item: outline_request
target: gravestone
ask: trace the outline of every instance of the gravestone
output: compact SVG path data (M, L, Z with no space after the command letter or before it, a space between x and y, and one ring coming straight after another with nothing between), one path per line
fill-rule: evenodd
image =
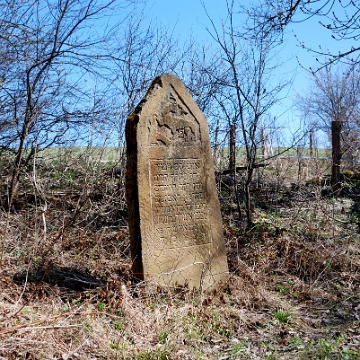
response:
M166 74L155 79L144 98L137 107L134 113L129 116L126 125L127 159L126 192L129 222L130 240L134 276L140 279L154 281L161 285L184 286L206 289L214 287L219 282L226 282L228 275L228 267L222 233L222 221L215 183L207 120L177 76Z

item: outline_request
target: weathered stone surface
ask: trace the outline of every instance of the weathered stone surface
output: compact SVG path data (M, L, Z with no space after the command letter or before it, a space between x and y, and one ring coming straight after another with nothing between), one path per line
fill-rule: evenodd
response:
M126 129L127 151L127 169L126 186L133 269L134 275L140 279L155 281L162 285L179 285L207 289L227 280L228 276L228 267L222 233L222 226L220 210L215 183L208 128L206 119L180 80L172 75L166 74L155 79L145 97L127 120Z

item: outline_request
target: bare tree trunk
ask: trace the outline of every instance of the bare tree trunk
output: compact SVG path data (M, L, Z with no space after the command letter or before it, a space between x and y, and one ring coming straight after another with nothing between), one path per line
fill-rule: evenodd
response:
M17 155L15 161L14 167L11 179L8 194L8 200L7 209L10 210L15 194L16 194L19 181L21 162L24 150L23 148L20 148L17 153Z
M25 143L28 133L29 128L31 124L31 120L24 124L24 127L21 136L19 147L17 151L15 160L14 167L10 183L10 185L8 193L8 201L7 208L9 212L15 195L16 194L20 176L21 162L22 162L25 148Z
M246 206L247 226L248 228L252 227L253 223L253 214L254 208L253 206L251 197L250 186L253 174L253 167L249 165L248 170L247 177L245 185L245 192Z
M341 125L341 121L332 121L332 183L334 192L338 192L340 189L340 175L341 155L340 139Z
M241 212L240 205L240 201L237 189L236 165L236 129L235 125L230 125L229 143L230 147L229 160L229 165L230 175L232 178L232 182L233 184L231 188L232 195L234 195L235 196L236 204L239 216L240 218Z

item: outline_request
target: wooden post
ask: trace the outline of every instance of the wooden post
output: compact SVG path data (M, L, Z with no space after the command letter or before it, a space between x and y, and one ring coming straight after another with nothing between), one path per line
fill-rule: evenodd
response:
M220 122L220 118L218 118L218 119L215 130L215 140L213 152L213 159L215 168L217 169L218 161L218 156L219 140L219 136Z
M229 169L231 174L234 174L236 170L236 155L235 157L236 149L236 130L235 125L230 125L229 145L229 152L230 150L229 157Z
M297 148L298 165L298 178L297 180L299 184L301 183L302 175L302 150L301 152L300 147Z
M313 134L314 130L312 128L309 133L309 142L310 154L308 154L312 157L314 156L313 147Z
M341 121L332 121L332 183L334 192L336 192L340 190L340 175L341 155L340 137L341 125Z
M265 129L263 126L261 129L261 136L262 150L262 154L264 157L267 156L266 141L266 136Z

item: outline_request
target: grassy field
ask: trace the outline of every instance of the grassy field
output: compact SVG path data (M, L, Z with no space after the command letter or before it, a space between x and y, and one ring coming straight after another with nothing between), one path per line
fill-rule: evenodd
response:
M356 168L345 171L341 191L334 195L329 185L330 161L308 159L271 159L267 167L256 170L252 189L255 221L253 228L247 230L243 202L240 215L224 181L218 178L218 186L230 274L229 283L209 293L181 288L165 288L153 283L133 283L122 171L113 171L120 166L115 149L103 154L100 150L70 152L62 149L36 162L35 167L22 173L23 180L10 212L0 208L0 359L244 359L360 359L360 177ZM1 159L1 205L5 204L10 175L6 170L8 159ZM239 194L242 202L242 174L238 174Z
M91 154L93 159L99 161L118 161L124 150L123 148L113 147L60 147L58 148L51 148L39 151L38 154L38 159L59 159L72 157L76 158L87 157ZM270 154L266 155L269 157L276 156L310 156L310 148L273 148ZM331 157L331 149L319 148L313 150L313 156L322 157ZM217 151L220 159L220 156L225 162L228 156L228 148L219 147ZM238 161L242 161L243 157L245 160L245 148L237 148L236 153ZM260 158L262 154L262 151L260 147L257 151Z

